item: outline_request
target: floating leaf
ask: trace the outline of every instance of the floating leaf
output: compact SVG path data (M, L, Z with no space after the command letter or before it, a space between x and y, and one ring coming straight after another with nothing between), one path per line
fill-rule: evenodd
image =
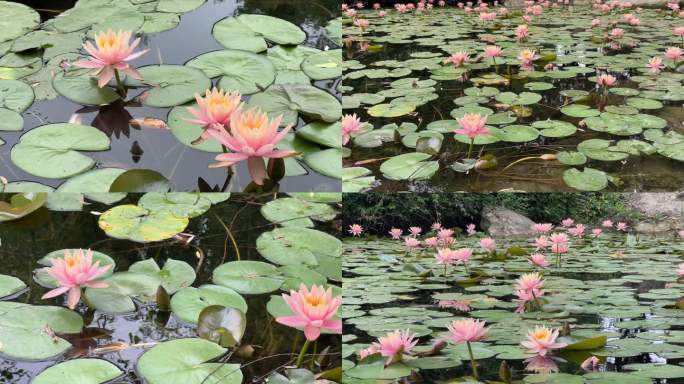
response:
M161 284L168 293L172 294L182 288L190 286L194 281L196 277L194 269L186 262L168 258L161 270L153 258L137 262L130 266L129 272L132 272L151 276L161 281Z
M216 51L203 54L189 61L186 65L192 67L200 69L210 78L221 77L218 84L219 88L229 92L237 91L244 95L250 95L261 91L269 87L275 80L275 68L272 62L263 56L250 52L238 50L224 50L222 51Z
M256 261L236 261L223 264L213 270L213 282L220 285L230 288L242 294L261 294L271 292L280 288L283 281L276 267L267 263Z
M110 209L100 216L98 223L99 226L108 236L120 239L126 239L138 242L148 242L159 241L171 238L185 229L188 224L188 218L180 218L167 211L152 211L133 205L121 205Z
M281 265L299 265L304 264L313 266L318 265L318 258L322 256L336 258L340 256L342 252L342 245L340 240L324 232L312 229L296 227L277 228L269 232L262 233L257 239L256 243L257 251L266 259L274 263Z
M198 328L198 334L201 338L215 342L224 347L232 347L240 343L246 328L246 318L244 313L234 308L219 306L221 305L212 305L203 309L199 315Z
M563 179L568 186L581 191L599 191L605 189L608 184L608 177L605 172L591 168L586 167L583 172L573 168L566 170L563 175Z
M439 169L439 163L436 161L425 161L432 157L428 154L415 152L417 153L409 153L395 156L381 164L380 170L386 178L394 180L418 180L431 178Z
M269 16L263 15L243 14L237 17L229 17L222 20L215 24L212 33L215 39L226 48L251 51L256 53L264 51L268 48L267 41L278 44L293 45L297 45L303 43L306 38L306 34L296 25L284 20Z
M31 383L38 384L63 384L66 382L74 384L103 384L111 381L123 375L123 371L113 364L103 359L87 358L69 360L52 366L39 373Z
M198 288L190 287L184 288L177 292L171 299L171 308L173 312L177 317L186 322L196 324L203 309L212 305L217 305L225 307L235 308L246 314L248 308L247 303L241 295L232 289L225 286L206 284Z

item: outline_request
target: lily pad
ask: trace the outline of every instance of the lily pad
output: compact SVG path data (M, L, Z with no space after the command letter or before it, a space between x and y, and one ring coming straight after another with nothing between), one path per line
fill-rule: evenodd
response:
M149 384L242 384L242 374L239 364L213 363L208 362L224 355L228 350L213 342L197 338L186 338L162 342L143 354L138 361L137 370L141 377Z
M220 305L226 307L235 308L246 314L248 308L247 303L241 295L232 289L225 286L206 284L197 288L191 287L183 288L171 297L171 309L176 316L182 320L189 323L197 324L201 311L205 308L212 305Z
M324 232L308 228L292 227L278 228L271 231L262 233L257 239L256 243L257 251L266 259L274 263L281 265L299 265L303 264L315 266L318 265L318 258L322 256L336 258L340 256L342 252L342 245L340 240Z
M136 86L150 86L140 97L143 104L147 106L160 108L177 106L194 100L196 94L203 94L207 89L211 88L211 81L200 69L177 65L151 65L137 69L143 78L142 82L128 78L125 80L129 85Z
M329 50L314 54L306 58L302 63L301 68L307 76L316 81L330 79L335 79L342 76L342 51L338 49L339 50Z
M189 61L186 65L190 67L201 69L205 73L207 77L212 78L222 76L218 84L219 88L229 92L237 91L244 95L250 95L261 91L269 87L275 80L275 68L272 62L263 56L250 52L238 50L224 50L203 54Z
M131 313L136 310L135 299L145 302L153 301L157 291L162 282L158 277L150 275L128 272L119 272L101 280L109 286L105 288L87 288L84 295L88 305L98 310L106 313L117 314Z
M172 294L182 288L190 286L194 281L196 277L194 269L186 262L168 258L161 270L154 259L148 259L143 261L139 261L130 266L129 271L150 276L160 280L161 284L168 293Z
M337 212L327 204L304 201L296 198L280 198L271 201L262 206L261 211L262 216L273 223L288 227L314 227L313 220L322 221L328 221L333 219L337 216Z
M267 263L256 261L236 261L223 264L214 269L212 279L214 283L230 288L242 294L261 294L271 292L279 289L283 283L283 279L275 266Z
M138 202L138 206L145 209L158 212L165 211L170 213L177 218L193 218L201 215L210 209L212 203L200 193L172 192L164 193L150 192L143 195Z
M0 1L0 32L0 42L12 40L17 38L32 30L38 26L40 22L40 15L35 10L28 6L17 2Z
M284 20L269 16L263 15L244 14L237 17L229 17L222 20L215 24L212 33L214 37L224 48L233 49L245 50L257 53L265 51L268 47L267 42L272 42L277 44L296 45L303 43L306 38L306 34L296 25Z
M110 209L100 216L98 223L99 226L108 236L120 239L126 239L138 242L151 242L164 240L170 238L184 230L188 224L188 219L176 217L168 211L150 211L141 207L133 205L121 205Z
M342 111L340 103L333 95L320 89L310 85L292 84L286 85L274 85L264 92L253 95L249 102L250 106L258 107L268 114L273 118L283 115L282 126L291 125L296 125L298 121L298 113L313 119L322 120L326 122L332 123L341 119L342 115Z
M582 172L574 168L566 170L563 175L563 179L568 186L581 191L599 191L605 189L608 184L608 177L605 172L591 168L586 167Z
M95 165L95 161L77 151L100 151L110 149L110 140L104 133L93 127L76 124L62 123L46 125L33 129L25 134L20 138L19 143L12 148L11 155L12 162L21 169L35 176L53 179L66 178L87 171Z
M96 78L76 72L77 73L68 72L66 73L58 73L52 81L52 85L59 94L76 103L84 105L107 105L119 99L120 95L112 88L107 86L102 88L99 87Z
M11 296L23 290L27 287L25 283L18 278L13 276L5 275L0 275L0 300L7 297Z
M111 381L123 375L123 371L113 364L103 359L89 358L81 358L79 359L69 360L52 366L44 370L33 379L32 383L37 384L62 384L66 382L74 384L103 384Z
M381 164L380 170L386 178L394 180L419 180L431 178L439 169L439 163L436 161L426 161L432 157L428 154L415 152L417 153L408 153L392 157Z

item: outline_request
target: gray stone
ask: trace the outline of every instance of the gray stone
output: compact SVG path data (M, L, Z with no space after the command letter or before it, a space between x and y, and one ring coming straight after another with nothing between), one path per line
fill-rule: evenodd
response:
M664 233L669 232L677 228L674 222L670 220L655 222L639 222L634 225L634 230L638 233L653 234Z
M684 193L680 192L676 193L637 193L629 194L626 199L628 206L637 211L644 217L634 227L635 231L643 233L660 233L669 231L684 227Z
M500 207L486 207L482 209L481 217L481 221L480 225L482 229L486 231L493 237L530 237L536 235L532 227L535 223L530 219L523 215L508 209Z

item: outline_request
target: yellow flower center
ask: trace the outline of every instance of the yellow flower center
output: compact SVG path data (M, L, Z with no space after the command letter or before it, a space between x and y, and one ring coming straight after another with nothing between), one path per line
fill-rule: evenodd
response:
M536 329L533 334L533 337L537 340L547 340L549 339L551 335L551 331L549 329L543 328L539 328L541 329Z

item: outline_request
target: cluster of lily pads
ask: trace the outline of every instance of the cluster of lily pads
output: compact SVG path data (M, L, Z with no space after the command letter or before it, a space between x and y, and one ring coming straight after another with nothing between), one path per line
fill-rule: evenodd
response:
M151 108L170 108L167 121L162 124L182 143L196 150L218 154L227 150L216 140L196 142L203 128L186 120L194 119L187 108L196 108L195 95L202 95L214 85L227 92L236 92L244 97L248 108L257 108L273 119L282 115L281 127L292 126L297 127L276 145L279 150L296 151L296 157L285 159L284 170L275 173L280 177L305 175L310 173L302 164L319 173L334 179L340 179L340 150L339 123L341 108L337 97L323 89L323 81L333 81L341 76L341 49L321 50L304 45L308 36L300 27L285 20L266 15L242 14L221 19L212 30L213 38L225 49L202 54L183 64L158 64L116 72L118 86L99 86L90 69L77 65L84 54L82 46L86 41L96 39L100 33L128 31L137 36L146 36L172 29L179 23L181 14L195 10L204 4L205 0L79 0L73 8L42 24L36 11L22 4L4 1L0 3L1 32L0 39L0 131L20 131L26 128L22 116L35 101L53 100L61 96L78 104L100 108L117 104L127 105L139 103ZM13 165L35 177L66 181L57 189L70 184L73 178L88 178L89 186L104 191L116 191L116 178L126 170L117 168L94 168L97 164L86 152L108 151L112 143L108 135L92 126L82 124L77 120L32 128L21 137L10 152ZM332 19L326 29L331 47L341 44L341 19ZM44 191L34 185L23 185L13 191Z
M437 226L423 234L420 227L412 227L409 232L394 228L390 234L364 234L361 227L349 228L354 237L346 238L343 269L345 274L343 317L346 331L343 337L343 366L347 383L389 383L405 377L415 380L446 382L465 376L466 381L478 381L468 374L472 371L482 381L540 383L650 383L657 379L683 379L684 332L679 328L683 317L684 231L656 236L632 234L625 223L600 227L585 235L583 225L564 225L538 224L528 237L492 238L470 226L467 230ZM550 257L555 252L562 256L562 264L548 263L541 254L547 246ZM488 327L475 333L474 326L484 321ZM559 238L558 248L554 239L544 242L549 233ZM525 289L533 289L533 295L526 294Z
M12 361L58 361L33 377L32 383L57 383L66 380L87 383L106 383L123 377L124 372L112 354L127 349L145 349L137 362L135 375L149 383L243 383L241 365L230 358L242 347L241 340L255 320L250 321L249 296L271 294L264 312L283 325L280 319L290 317L302 318L303 313L315 316L307 308L295 310L282 294L311 289L312 305L333 305L323 325L316 325L323 334L337 333L326 329L339 320L333 297L341 298L341 241L331 234L315 228L320 223L331 221L339 214L335 207L341 199L340 193L295 193L267 201L260 209L261 214L270 224L249 247L257 250L262 260L242 260L229 217L216 216L226 229L226 246L232 237L235 259L217 263L203 260L201 241L197 243L197 266L171 257L160 263L154 258L144 258L124 268L118 266L116 257L96 250L60 249L44 255L33 267L34 284L0 273L0 355ZM109 237L137 243L166 242L166 246L187 246L203 234L185 232L191 220L204 220L203 216L232 196L227 193L149 193L128 198L131 203L116 205L103 212L95 212L100 229ZM71 351L94 316L128 316L144 309L167 313L176 321L189 326L190 332L186 338L167 340L155 338L126 343L102 341L75 356ZM295 365L294 358L288 368L265 372L270 381L278 383L313 382L315 375L333 379L340 374L337 355L318 340L317 350L303 349ZM54 305L23 304L22 299L28 291L33 297L49 291L57 293L43 295L44 299L55 297ZM31 201L38 207L47 201L46 193L14 195L13 202ZM319 366L330 370L315 373L313 360L316 354L331 354L330 362ZM94 268L80 275L66 276L69 266L83 262ZM68 304L73 310L62 307L59 293L66 293L65 281L71 281ZM211 282L199 283L202 267L210 270ZM14 220L28 217L3 208L3 220L16 213ZM308 323L291 326L306 332L309 340ZM65 272L56 272L57 265L66 266ZM83 296L71 297L73 288ZM317 296L327 289L329 297ZM291 352L297 357L298 349Z
M348 115L356 114L363 125L352 131L343 177L346 192L369 190L387 184L406 190L413 180L431 180L436 184L444 178L492 177L501 180L546 179L558 189L590 191L629 188L636 183L621 177L619 165L651 158L678 170L684 160L684 136L681 130L684 94L681 50L682 17L675 11L660 9L640 9L608 3L592 7L541 2L526 9L507 9L502 6L430 7L412 11L357 9L347 13L342 28L346 45L343 81L343 108ZM486 134L470 137L458 132L460 119L469 113L486 117ZM477 153L471 159L464 155L473 138ZM617 80L600 86L599 77L609 74ZM648 62L654 57L659 64L656 70ZM612 32L615 28L621 32L617 38ZM491 21L481 15L495 15Z

